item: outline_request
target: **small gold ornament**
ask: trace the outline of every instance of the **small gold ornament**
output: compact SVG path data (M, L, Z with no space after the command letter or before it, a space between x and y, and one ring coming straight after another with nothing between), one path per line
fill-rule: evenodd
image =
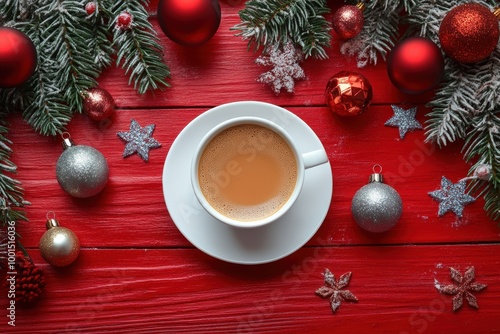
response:
M40 239L39 248L41 254L45 261L54 266L60 267L69 265L77 259L80 251L80 243L78 238L72 230L60 226L53 212L49 212L47 215L47 220L46 224L47 230Z

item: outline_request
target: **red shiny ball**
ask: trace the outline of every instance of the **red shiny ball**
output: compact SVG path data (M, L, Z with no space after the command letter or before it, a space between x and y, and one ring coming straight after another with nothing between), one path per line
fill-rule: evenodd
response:
M473 63L486 59L494 50L498 42L500 34L497 17L485 6L471 3L458 6L449 11L441 23L439 31L439 37L442 49L448 56L457 61L463 63Z
M347 71L341 71L334 75L328 82L325 92L326 102L332 112L341 116L355 116L364 112L369 105L372 99L372 88L368 80L359 73Z
M90 119L98 121L108 118L112 116L115 110L115 103L113 98L110 93L103 89L98 88L94 88L87 91L87 92L83 102L83 109Z
M335 13L333 17L332 24L334 30L341 38L345 39L349 39L354 37L358 35L362 30L364 26L364 19L362 10L358 7L353 5L344 5L338 9Z
M405 93L416 94L427 91L435 87L440 81L444 73L444 60L440 50L435 43L426 38L420 37L413 37L405 40L394 47L387 60L387 71L390 79L397 88Z
M0 27L0 88L9 88L18 86L26 82L31 77L35 70L37 65L37 55L35 46L28 36L16 29L5 27Z
M221 10L218 0L160 0L158 4L158 20L161 28L167 37L179 44L188 46L191 45L199 45L208 41L216 32L220 24L221 18Z

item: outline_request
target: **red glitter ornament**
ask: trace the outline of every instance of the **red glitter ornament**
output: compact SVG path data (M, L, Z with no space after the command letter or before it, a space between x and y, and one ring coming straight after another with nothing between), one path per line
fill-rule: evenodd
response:
M221 18L221 10L218 0L159 0L157 12L159 24L165 35L175 42L184 45L199 45L208 41L216 32L220 24Z
M415 94L421 93L429 90L435 87L440 81L444 73L444 60L440 50L435 43L429 39L421 37L413 37L405 40L394 47L387 60L387 71L390 79L397 88L406 93Z
M91 15L95 13L96 9L96 3L94 2L88 2L85 6L85 10L87 14L87 15Z
M498 43L500 31L498 25L498 18L486 6L471 3L458 6L449 11L442 21L439 31L439 37L442 49L448 56L457 61L463 63L474 63L485 59L492 53Z
M120 13L117 19L117 21L116 26L121 29L124 30L129 29L132 22L132 15L129 13L125 11L121 13Z
M332 112L341 116L355 116L360 114L366 110L372 99L372 88L368 80L359 73L347 71L341 71L334 75L329 81L325 91L326 101Z
M335 13L332 20L332 25L335 32L343 39L349 39L354 37L358 35L362 30L364 26L364 19L363 14L364 4L360 3L355 6L353 5L345 5L339 8Z
M94 88L87 91L87 92L83 102L83 111L87 114L89 118L95 121L99 121L110 117L114 114L115 108L115 103L113 98L110 93L103 89L98 88Z
M31 77L35 70L37 65L37 55L35 46L28 36L16 29L7 27L0 27L0 88L9 88L18 86L26 82Z

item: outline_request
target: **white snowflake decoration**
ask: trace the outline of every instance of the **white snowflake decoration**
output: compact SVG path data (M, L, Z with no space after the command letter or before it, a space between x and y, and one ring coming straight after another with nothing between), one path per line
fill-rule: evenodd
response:
M255 61L256 64L264 66L272 66L273 68L269 71L261 74L256 81L270 85L277 96L283 87L289 93L293 93L295 84L294 80L301 80L305 79L305 74L299 63L304 59L302 51L297 49L290 41L281 49L273 47L268 56L259 56Z

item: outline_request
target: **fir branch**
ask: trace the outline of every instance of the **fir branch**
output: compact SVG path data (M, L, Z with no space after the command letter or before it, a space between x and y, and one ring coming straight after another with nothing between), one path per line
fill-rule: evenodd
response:
M94 62L98 67L101 70L110 66L112 62L111 54L114 54L114 50L112 46L112 42L109 37L109 32L106 24L111 16L109 9L111 5L108 0L94 0L96 7L95 12L87 17L93 37L90 41L90 50L93 56Z
M0 25L4 25L6 22L13 21L17 21L21 20L23 21L27 20L30 16L33 10L35 5L34 1L29 1L7 0L0 0Z
M83 98L82 93L98 84L96 80L100 73L99 69L95 65L93 55L88 43L94 38L89 22L85 20L84 1L60 0L45 0L36 11L44 17L39 21L42 35L38 49L47 48L47 57L59 63L59 70L54 73L53 82L60 86L63 97L69 108L81 112L83 104Z
M0 112L0 220L0 225L4 227L10 221L16 221L27 220L24 212L20 209L30 203L23 199L24 191L20 182L12 178L9 174L13 174L17 172L17 168L10 158L12 151L10 147L12 143L6 136L8 132L8 126L5 120L6 114L4 110Z
M239 12L241 22L230 29L240 31L236 36L241 36L244 40L248 40L248 50L253 46L255 51L263 46L263 53L267 53L270 48L283 48L290 41L301 47L306 59L310 56L321 59L328 58L324 47L330 47L331 36L329 32L331 29L330 24L322 15L330 12L325 0L277 0L271 1L251 0L246 3L245 8Z
M357 60L357 66L361 68L369 64L377 64L379 54L385 60L386 56L394 45L394 41L398 32L398 27L400 20L400 16L397 11L388 10L381 6L368 9L364 11L365 18L365 25L361 33L356 37L343 43L340 50L343 55L356 56Z
M111 9L114 19L110 21L109 29L114 29L114 45L118 46L117 57L117 64L124 68L129 77L129 85L133 82L134 88L138 90L139 94L143 94L147 91L170 86L166 79L170 77L170 70L163 61L163 49L158 42L159 40L152 26L148 20L148 13L140 0L129 0L125 1L117 1ZM123 12L128 12L132 17L132 21L131 26L127 29L123 29L116 27L118 15Z
M23 112L24 119L38 132L44 135L56 135L64 130L65 126L72 118L73 112L69 104L64 100L63 84L57 81L57 74L60 70L61 64L52 58L51 48L37 47L38 59L38 68L25 86L23 94L25 98ZM39 24L44 18L37 12L36 17L30 24L21 23L16 26L24 31L36 45L41 45L45 39L43 29Z

